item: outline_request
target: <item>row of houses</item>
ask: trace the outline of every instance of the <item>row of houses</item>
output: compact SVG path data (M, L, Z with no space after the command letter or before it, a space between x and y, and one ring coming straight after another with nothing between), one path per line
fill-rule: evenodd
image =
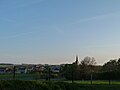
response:
M9 64L0 64L0 74L11 73L13 73L14 69L13 71L13 68L15 65L15 72L17 73L24 74L34 72L42 72L46 71L48 67L50 68L51 72L55 73L59 73L60 71L61 65L49 65L45 64L47 65L37 64L38 65L32 64L23 64L19 65Z

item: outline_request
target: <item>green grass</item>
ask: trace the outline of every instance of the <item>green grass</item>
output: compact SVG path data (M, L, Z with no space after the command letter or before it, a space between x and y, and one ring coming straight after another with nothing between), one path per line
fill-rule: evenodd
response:
M15 79L24 80L31 80L36 78L36 76L31 74L16 74ZM0 80L12 80L13 79L13 75L11 74L0 74Z
M120 90L120 81L111 81L111 85L110 86L108 81L93 81L92 84L93 82L92 86L90 81L74 81L74 83L71 82L73 81L62 81L61 79L61 82L57 81L58 80L50 81L51 82L47 81L34 80L36 79L32 80L28 79L32 77L36 78L36 75L30 74L16 74L16 80L14 81L15 80L11 80L9 79L13 79L13 75L11 74L2 74L4 75L0 75L0 79L4 79L2 80L0 80L0 90Z
M97 81L92 81L92 84L95 85L108 85L109 83L109 81L105 80L107 81L102 80L104 81L100 80L95 80ZM74 81L74 83L77 83L83 85L90 85L91 83L91 81ZM116 85L118 85L119 84L120 86L120 81L111 81L111 84ZM63 82L72 83L72 81L71 81L65 81Z
M26 81L14 80L16 81L11 80L7 81L8 80L3 80L1 81L0 82L0 90L120 90L120 84L117 83L113 85L108 86L110 85L104 84L102 83L101 85L99 82L101 81L98 81L97 80L94 85L90 85L87 80L86 83L78 82L74 83L70 83L70 81L68 82L61 82L53 81L55 82L51 81L52 82L46 81ZM99 83L97 85L96 83L96 82Z

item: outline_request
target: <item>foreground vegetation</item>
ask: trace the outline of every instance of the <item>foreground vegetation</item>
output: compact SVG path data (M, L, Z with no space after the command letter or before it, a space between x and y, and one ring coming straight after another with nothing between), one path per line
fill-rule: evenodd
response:
M101 81L95 82L93 83L95 84L91 85L90 84L86 82L87 83L81 83L83 82L79 83L80 82L76 83L64 82L59 82L53 81L55 82L43 81L23 81L17 80L13 81L15 80L4 81L6 80L2 81L4 80L0 81L0 90L119 90L120 88L120 83L116 83L115 85L115 83L111 85L109 85L106 83L107 84L103 83L104 84L99 83L97 83Z

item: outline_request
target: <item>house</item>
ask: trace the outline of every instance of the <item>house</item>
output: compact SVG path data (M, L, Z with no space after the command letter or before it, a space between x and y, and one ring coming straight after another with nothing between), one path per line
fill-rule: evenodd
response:
M36 65L29 64L25 67L27 68L27 72L30 73L34 71L36 66Z
M17 73L23 74L27 73L27 68L25 67L19 67Z
M44 65L39 64L35 66L35 70L41 72L43 72L45 69Z
M6 68L2 67L0 67L0 74L2 74L6 73Z
M13 73L13 68L6 67L6 73L10 73L9 74Z
M0 67L13 67L13 64L5 63L0 63Z
M54 73L59 73L60 71L60 66L58 65L52 65L51 67L51 71Z
M0 74L8 73L12 73L13 64L5 63L0 63Z

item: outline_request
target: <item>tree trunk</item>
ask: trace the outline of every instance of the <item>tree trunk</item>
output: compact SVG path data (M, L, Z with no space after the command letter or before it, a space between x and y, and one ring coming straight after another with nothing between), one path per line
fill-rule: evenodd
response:
M16 67L14 65L13 70L13 80L15 80L15 71Z

